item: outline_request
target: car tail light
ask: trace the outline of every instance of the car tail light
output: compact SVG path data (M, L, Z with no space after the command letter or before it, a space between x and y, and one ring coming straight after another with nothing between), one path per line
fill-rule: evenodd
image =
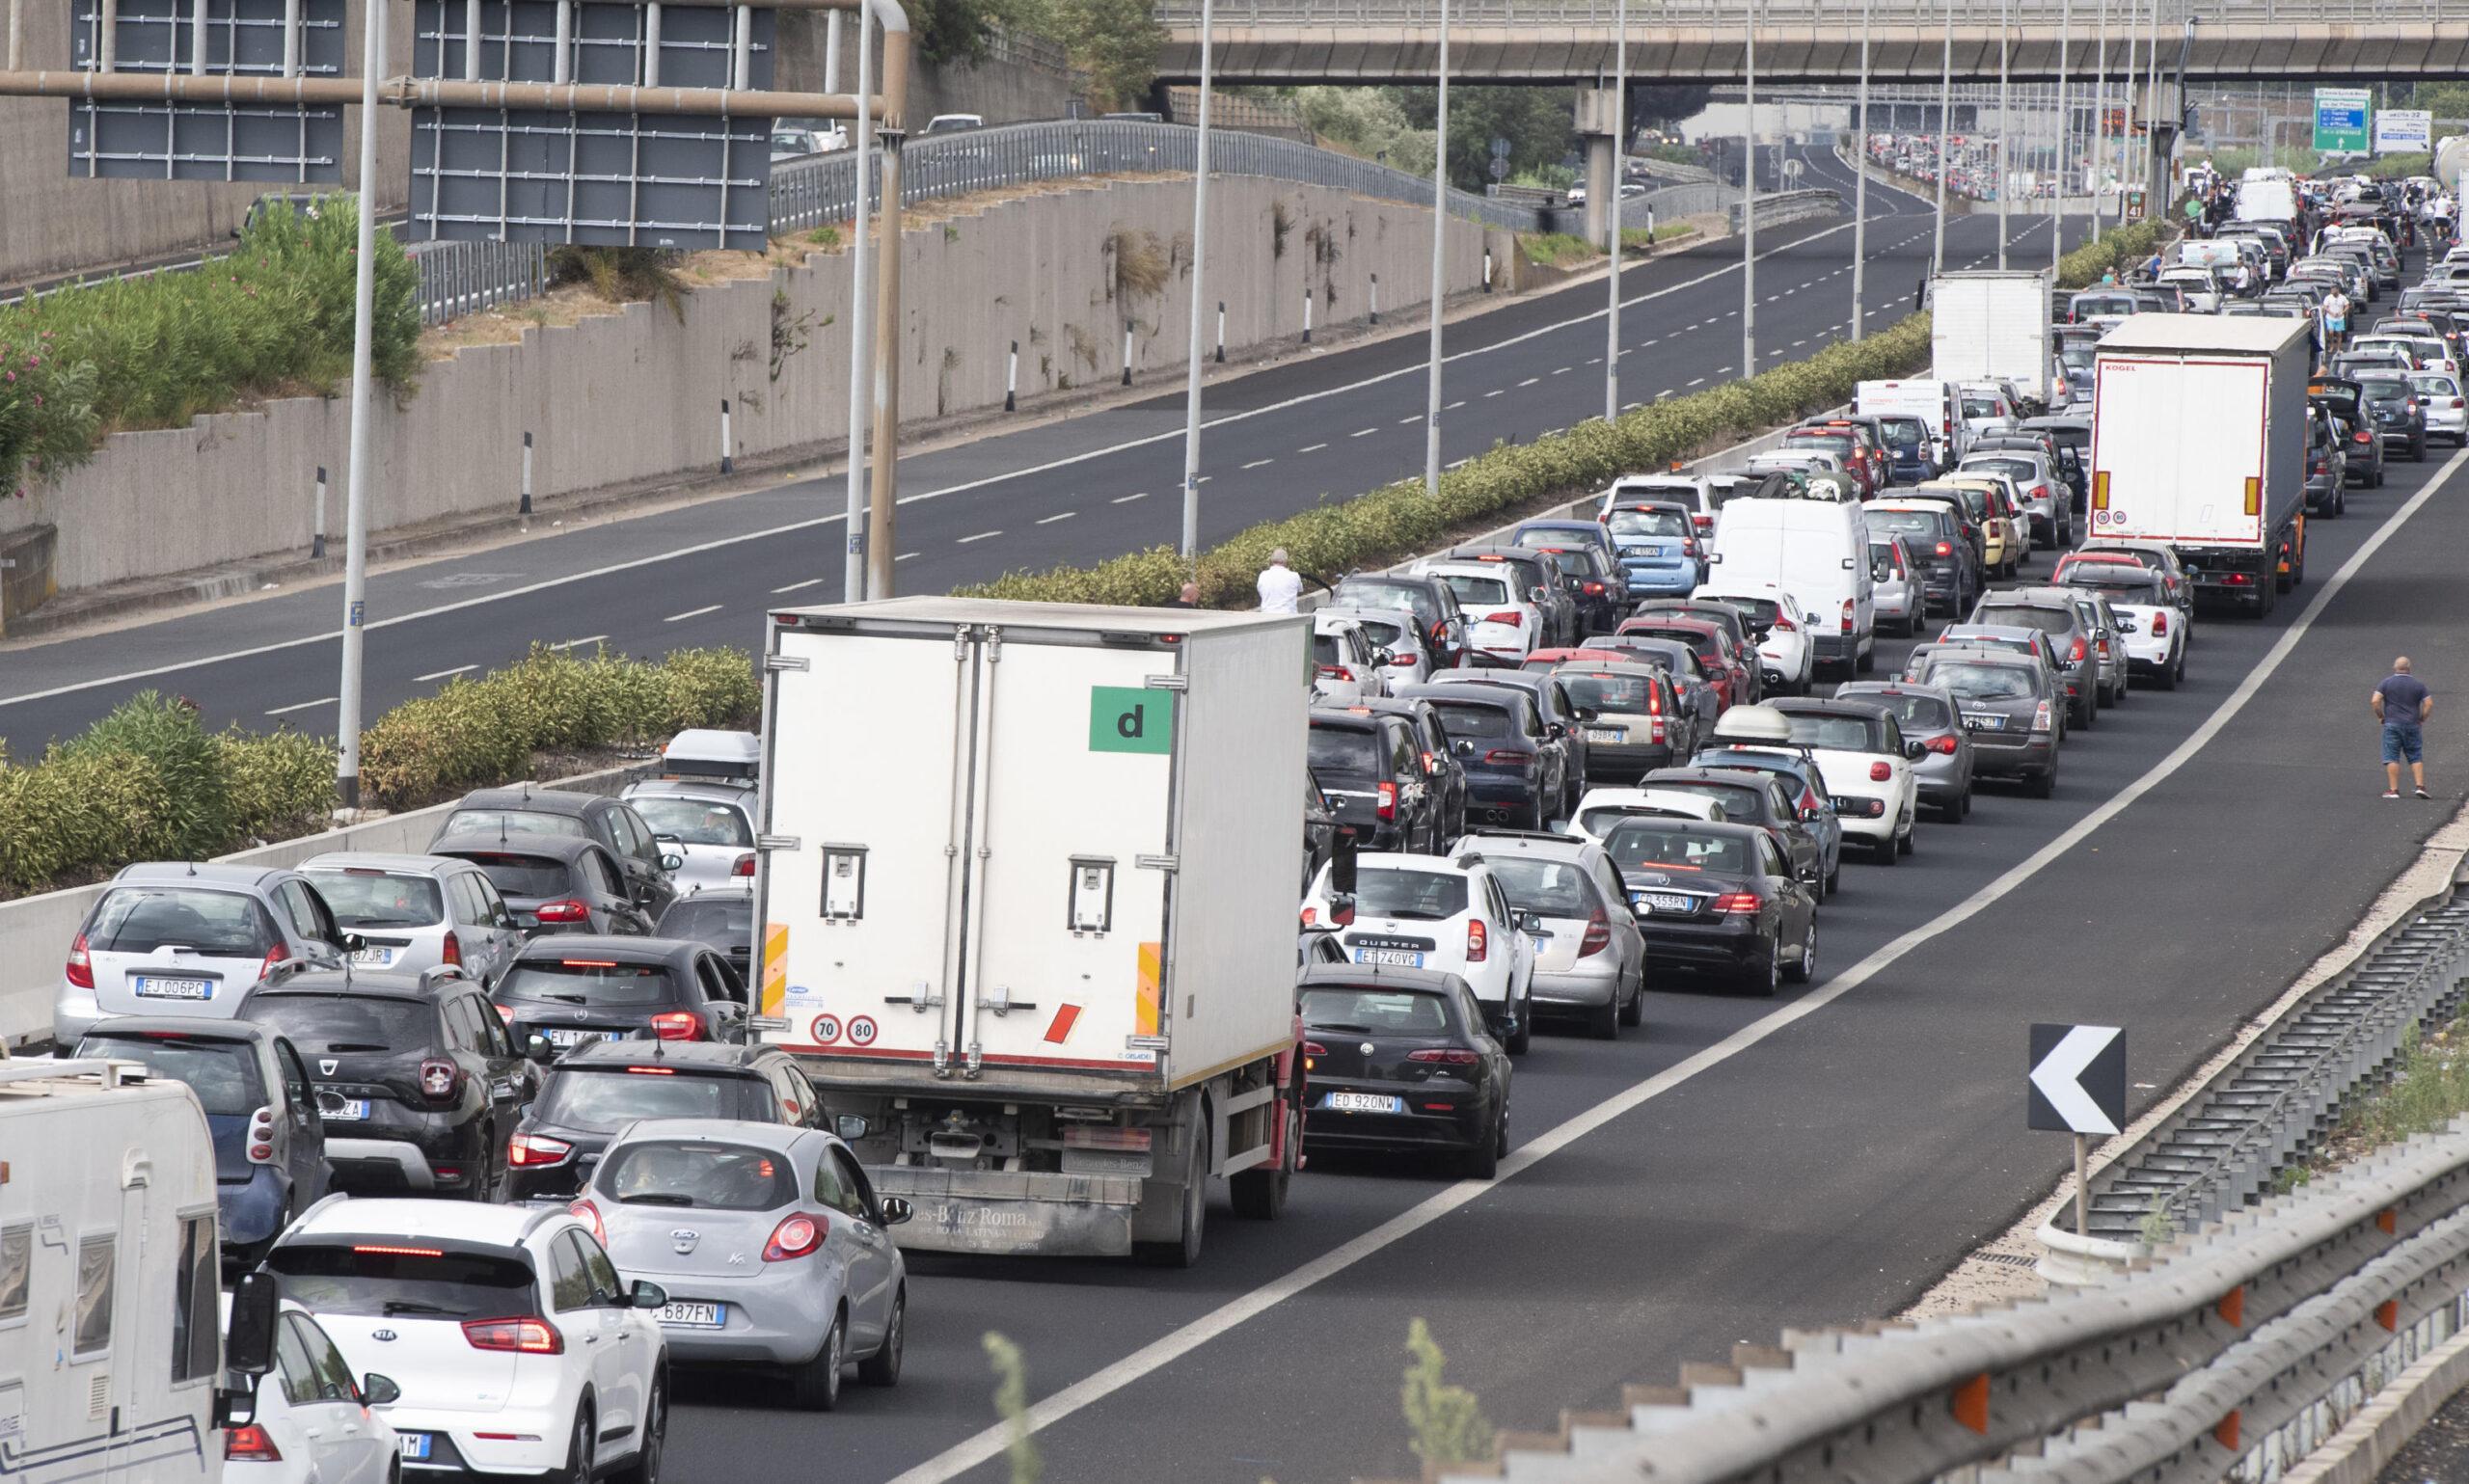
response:
M536 921L545 924L586 923L589 919L589 907L580 900L570 898L542 904L535 911Z
M1755 914L1762 909L1763 903L1757 894L1752 892L1733 892L1717 896L1710 909L1717 914L1733 915Z
M1513 627L1522 627L1522 613L1516 610L1500 610L1483 615L1482 622Z
M1466 957L1468 962L1482 962L1488 959L1488 931L1485 923L1479 919L1471 919L1468 924Z
M92 972L90 953L86 936L81 931L73 941L66 961L65 976L69 985L80 988L91 989L95 987Z
M2155 636L2165 635L2168 632L2167 615L2163 612L2155 612L2152 617L2150 632Z
M1326 664L1318 667L1318 674L1323 678L1339 680L1348 683L1354 682L1356 678L1350 669L1343 665Z
M664 1040L695 1040L703 1039L703 1027L700 1017L690 1011L674 1011L652 1015L650 1023L657 1039Z
M276 1118L272 1106L257 1108L252 1116L248 1136L247 1159L253 1164L271 1164L274 1160L275 1152L272 1143L274 1137Z
M2090 650L2084 637L2076 636L2072 642L2069 653L2069 662L2080 662L2086 659Z
M515 1167L539 1167L561 1163L571 1154L573 1147L567 1142L544 1137L518 1133L508 1140L508 1164Z
M2371 436L2365 429L2360 429L2353 435L2354 441L2360 444L2366 444L2371 442Z
M589 1228L596 1240L606 1245L605 1225L595 1204L586 1199L570 1203L568 1212Z
M2052 711L2050 701L2043 700L2036 706L2031 731L2051 731L2052 721Z
M463 1320L461 1327L471 1347L481 1350L536 1355L564 1354L563 1338L557 1330L538 1316Z
M1606 584L1596 581L1585 581L1583 585L1583 592L1588 596L1603 596L1608 590Z
M1317 917L1317 907L1306 905L1301 908L1300 915L1301 927L1310 928L1316 925Z
M271 1438L260 1424L250 1423L232 1426L226 1431L225 1454L227 1461L280 1462L283 1456Z
M1597 907L1591 913L1578 951L1578 958L1591 957L1610 947L1611 939L1607 915L1602 908Z
M1415 1063L1464 1066L1480 1065L1481 1054L1471 1049L1453 1048L1428 1048L1411 1051L1406 1060Z
M1684 538L1682 545L1683 554L1690 555L1697 555L1698 548L1697 542L1694 538Z
M291 956L286 944L278 937L263 958L260 969L260 979L271 977L278 965L289 960Z
M1713 524L1713 516L1701 513L1693 514L1693 524L1700 530L1710 530ZM2456 401L2455 405L2459 405Z
M516 1012L512 1008L502 1003L491 1001L491 1005L497 1013L502 1024L510 1029L513 1023Z
M1959 748L1958 739L1952 734L1941 734L1928 740L1925 744L1929 751L1942 755L1953 755Z
M2110 647L2109 640L2104 637L2098 640L2098 648L2100 655L2105 658L2110 654Z
M740 854L733 862L731 872L732 877L752 878L756 873L756 855L750 851Z
M1486 764L1510 767L1523 770L1532 768L1535 762L1535 756L1530 753L1507 749L1496 749L1485 752L1483 760Z
M1391 667L1404 667L1411 668L1417 661L1417 657L1412 652L1394 654L1388 662Z
M1855 631L1856 613L1856 600L1846 600L1842 606L1840 621L1840 633L1851 634Z
M1377 791L1376 816L1383 823L1394 822L1396 818L1397 796L1397 785L1393 781L1384 780L1378 784Z
M1303 1051L1308 1056L1325 1056L1329 1054L1326 1046L1320 1043L1307 1040L1303 1045Z
M790 1260L809 1255L819 1249L828 1232L828 1218L819 1214L797 1213L784 1218L774 1228L762 1253L762 1261L769 1262Z
M1935 544L1934 554L1940 557L1949 557L1953 555L1953 548L1950 542L1940 541Z
M419 1073L420 1087L424 1096L441 1101L452 1098L459 1089L462 1078L461 1070L453 1062L443 1060L425 1060L421 1065Z
M449 966L460 967L464 961L458 935L450 929L444 937L440 962Z
M1891 780L1892 770L1890 764L1884 761L1874 761L1869 768L1869 777L1872 782L1886 782Z
M1797 627L1789 618L1778 613L1770 626L1772 630L1789 633L1798 632Z

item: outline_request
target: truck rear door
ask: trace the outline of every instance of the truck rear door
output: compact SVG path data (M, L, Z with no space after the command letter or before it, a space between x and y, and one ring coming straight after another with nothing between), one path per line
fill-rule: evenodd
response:
M2263 540L2268 366L2261 360L2152 357L2103 354L2096 360L2092 467L2092 535L2153 539L2182 546L2256 546Z

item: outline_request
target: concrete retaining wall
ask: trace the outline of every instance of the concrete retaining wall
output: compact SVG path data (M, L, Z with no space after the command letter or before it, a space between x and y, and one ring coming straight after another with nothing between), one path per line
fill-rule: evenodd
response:
M558 328L525 330L522 343L475 347L428 365L414 398L378 416L372 531L495 510L515 511L523 435L536 439L535 491L541 499L718 469L721 399L731 401L735 458L755 462L824 450L846 440L847 259L817 251L800 266L697 289L678 314L643 304ZM1164 179L1104 183L1027 196L935 219L914 213L904 242L903 420L1001 406L1008 344L1019 341L1021 394L1120 382L1126 319L1132 321L1135 378L1180 386L1188 293L1190 183ZM199 418L187 428L114 436L88 465L0 507L0 534L45 522L59 527L52 575L60 592L307 550L311 544L315 470L344 476L348 405L342 398L292 398L252 412ZM1403 311L1427 300L1428 216L1417 208L1258 178L1223 178L1212 187L1209 298L1226 301L1228 344L1242 348L1299 333L1308 283L1316 326L1362 318L1376 273L1383 311ZM1452 222L1451 292L1479 286L1483 230L1464 221ZM1164 283L1138 290L1143 256L1164 265ZM774 329L803 345L773 366Z

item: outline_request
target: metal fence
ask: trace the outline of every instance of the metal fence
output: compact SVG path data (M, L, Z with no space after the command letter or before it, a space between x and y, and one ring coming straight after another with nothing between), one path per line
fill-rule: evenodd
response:
M2182 22L2252 25L2323 23L2400 28L2469 20L2469 0L2169 0L2160 6L2158 23L2172 38ZM2051 27L2066 23L2086 41L2094 35L2095 7L2075 6L2070 14L2063 0L1874 0L1868 12L1871 25L1936 28L1944 24ZM1221 26L1260 23L1350 26L1436 25L1442 0L1216 0L1215 18ZM1610 23L1622 10L1623 0L1447 0L1452 30L1532 24ZM1740 30L1750 13L1750 0L1657 0L1650 10L1629 4L1631 18L1656 30L1694 26ZM1753 0L1761 28L1859 27L1863 10L1857 0ZM1155 0L1153 14L1170 29L1197 26L1202 0Z
M422 325L433 326L475 312L536 296L547 286L547 248L544 244L491 241L436 241L408 244L405 251L419 272L419 304Z

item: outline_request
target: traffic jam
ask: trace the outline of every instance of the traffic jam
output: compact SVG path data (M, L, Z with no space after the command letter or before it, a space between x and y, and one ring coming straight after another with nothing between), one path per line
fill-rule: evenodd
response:
M208 1417L227 1471L365 1484L468 1474L658 1480L674 1371L745 1374L758 1403L821 1412L903 1377L915 1254L1197 1264L1212 1220L1278 1221L1307 1162L1489 1181L1515 1145L1514 1084L1537 1036L1653 1037L1665 996L1783 993L1819 976L1835 895L1892 891L1893 869L1993 795L2050 799L2106 714L2189 677L2199 625L2259 617L2305 581L2305 534L2440 440L2461 445L2469 263L2435 186L2256 173L2206 185L2202 226L2113 282L2065 292L2041 271L1947 273L1932 281L1933 363L1709 468L1633 472L1567 517L1531 520L1387 570L1339 574L1302 613L1082 607L922 597L773 611L762 641L762 730L683 732L615 793L527 784L478 791L437 812L399 851L331 850L282 867L171 861L128 865L64 945L50 1061L0 1063L11 1162L75 1240L0 1222L0 1316L62 1312L65 1387L112 1345L116 1290L174 1296L174 1375L126 1381L129 1416L203 1407L196 1336L231 1336ZM122 1182L56 1155L125 1110L170 1200L124 1209ZM907 742L849 766L850 717L898 707ZM81 1382L23 1413L38 1443L84 1425ZM2402 285L2402 255L2431 238L2427 282Z

